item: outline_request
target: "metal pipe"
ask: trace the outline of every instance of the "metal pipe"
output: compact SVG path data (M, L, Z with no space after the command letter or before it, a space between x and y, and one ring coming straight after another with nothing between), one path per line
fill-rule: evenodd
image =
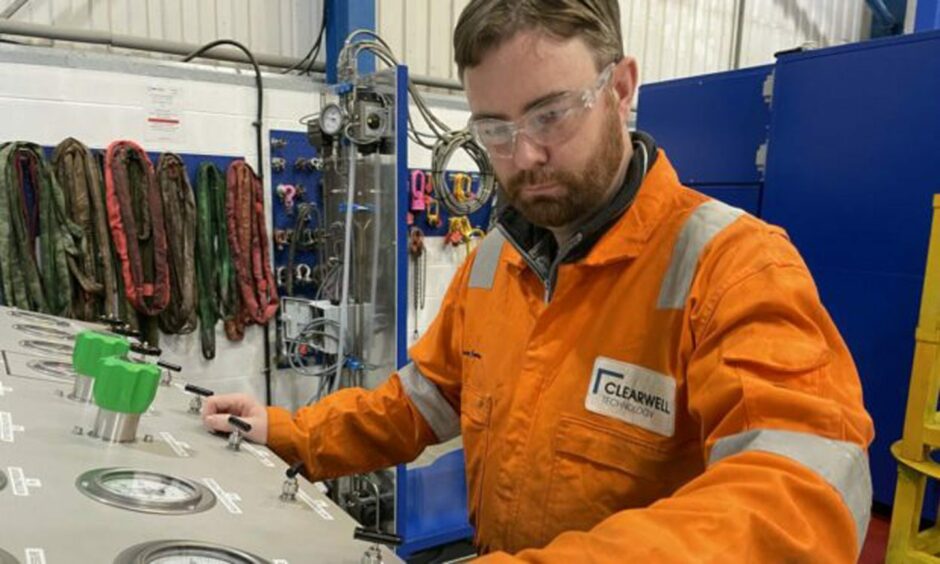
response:
M21 8L27 4L29 0L16 0L1 13L0 14L0 19L8 19L13 17Z
M884 0L866 0L866 3L878 20L880 20L883 25L890 27L896 25L897 20L885 4Z
M412 82L416 84L429 87L440 88L449 90L462 91L463 87L459 81L432 77L424 75L416 75L412 74L411 77Z
M197 51L201 46L187 43L115 34L106 31L65 28L15 21L0 21L0 34L5 34L92 44L106 45L114 47L185 56ZM250 62L246 55L239 51L229 48L218 48L203 56L212 59L244 63ZM267 54L256 54L255 58L260 65L285 68L300 62L297 58ZM323 64L318 71L323 72Z
M734 45L732 65L733 70L741 68L741 60L743 41L743 35L745 20L746 4L746 0L739 0L736 16L735 26Z
M186 56L196 51L202 45L116 34L104 31L57 27L26 22L0 21L0 34L5 34L45 39L104 45L121 48L176 55ZM302 60L291 57L268 54L254 54L259 65L278 68L297 68ZM412 74L412 81L419 85L450 90L460 91L464 89L459 81ZM240 51L228 48L217 48L202 56L206 58L232 62L249 63L248 58ZM317 61L312 68L312 72L325 73L325 64Z

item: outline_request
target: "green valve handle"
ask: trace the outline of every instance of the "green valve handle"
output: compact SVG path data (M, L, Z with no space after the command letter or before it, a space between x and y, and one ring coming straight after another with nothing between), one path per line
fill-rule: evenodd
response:
M76 337L73 353L73 367L76 373L88 377L95 377L98 363L101 359L109 357L125 357L131 347L128 340L124 337L88 330L79 333Z
M93 390L95 402L100 408L115 412L127 414L141 414L147 410L156 395L161 376L161 369L153 364L133 362L115 357L100 359L96 369L96 382Z

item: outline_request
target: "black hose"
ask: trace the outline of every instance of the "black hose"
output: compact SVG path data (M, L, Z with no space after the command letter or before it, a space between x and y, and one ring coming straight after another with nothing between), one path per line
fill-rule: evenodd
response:
M309 75L313 70L314 65L321 49L322 42L324 35L328 17L327 10L328 2L324 0L321 17L321 24L316 41L304 57L299 61L281 72L281 74L287 74L301 67L305 67L303 73Z
M254 69L257 93L257 110L256 119L253 125L256 130L256 136L257 162L256 173L263 186L263 136L263 83L260 68L252 52L240 42L229 39L220 39L208 43L192 53L183 57L183 62L188 62L214 48L221 45L228 45L236 47L246 55ZM263 325L264 351L265 362L264 367L266 405L272 405L271 374L271 358L269 324Z

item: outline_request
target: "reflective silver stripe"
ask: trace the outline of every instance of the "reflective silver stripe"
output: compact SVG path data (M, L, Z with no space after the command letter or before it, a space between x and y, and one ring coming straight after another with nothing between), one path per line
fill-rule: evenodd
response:
M716 200L709 200L699 205L686 221L675 245L669 266L663 281L658 301L658 309L681 309L685 306L699 259L704 248L717 234L743 214L742 210L730 206Z
M753 430L722 438L716 442L710 454L709 465L716 463L727 457L749 451L759 451L779 455L795 461L811 469L837 490L854 518L859 551L865 538L869 522L873 493L868 458L863 450L854 443L829 439L806 433L776 430Z
M493 229L484 239L478 250L472 267L468 286L469 288L492 289L494 279L505 237L499 229Z
M414 363L409 363L397 372L406 393L436 435L441 443L460 435L460 423L459 416L445 399L436 385L425 377L418 369Z

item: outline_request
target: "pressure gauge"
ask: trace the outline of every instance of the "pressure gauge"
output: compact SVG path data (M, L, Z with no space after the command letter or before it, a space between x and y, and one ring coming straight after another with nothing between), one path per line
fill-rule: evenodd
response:
M332 136L337 136L341 131L345 121L345 116L343 111L340 106L334 103L330 103L323 108L320 115L320 127L323 133Z
M206 542L179 540L166 540L142 543L131 547L125 550L115 559L114 564L270 564L269 561L247 552L238 549Z
M19 562L14 556L0 548L0 564L19 564Z
M190 514L205 511L215 504L215 496L208 488L192 481L160 473L122 468L103 468L85 472L76 480L76 485L80 491L89 497L102 503L130 510L148 513L173 514Z

